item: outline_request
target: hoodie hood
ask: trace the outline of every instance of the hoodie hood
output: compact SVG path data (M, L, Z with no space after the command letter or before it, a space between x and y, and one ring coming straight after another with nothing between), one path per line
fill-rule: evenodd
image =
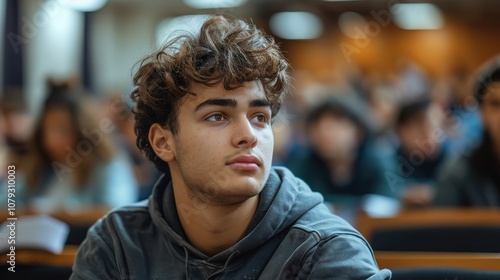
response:
M255 215L250 224L244 237L231 247L216 255L209 257L199 251L188 243L178 217L171 183L168 178L162 177L156 185L149 201L149 210L156 226L164 232L168 242L170 242L181 258L187 263L188 259L198 259L214 264L228 266L229 258L235 261L231 263L237 263L238 256L254 250L289 227L304 214L314 207L323 202L321 194L311 192L310 188L301 180L295 177L288 169L280 167L273 167L268 179L260 194L259 204Z

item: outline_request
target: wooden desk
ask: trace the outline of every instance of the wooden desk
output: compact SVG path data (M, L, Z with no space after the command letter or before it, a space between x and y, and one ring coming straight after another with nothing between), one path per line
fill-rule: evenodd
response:
M53 254L49 252L40 250L26 249L16 249L16 264L35 265L43 265L66 266L72 266L79 246L65 246L61 254ZM1 261L4 265L8 260L7 252L3 252L0 258L0 263Z
M478 253L452 253L430 252L396 252L376 251L375 254L376 259L380 268L405 268L428 267L448 267L474 269L491 270L500 271L500 254Z
M100 218L110 211L110 208L100 207L93 207L91 208L83 208L72 211L64 210L60 210L54 211L50 213L40 213L35 210L30 208L26 208L22 210L17 211L15 217L20 217L24 216L37 215L45 214L59 220L72 225L92 225ZM0 221L3 222L9 217L7 211L3 211L0 215Z

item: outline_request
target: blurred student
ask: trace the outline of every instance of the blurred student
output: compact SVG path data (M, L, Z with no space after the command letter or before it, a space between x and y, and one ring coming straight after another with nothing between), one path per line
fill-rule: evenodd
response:
M106 133L109 128L104 122L97 123L81 104L82 100L78 99L71 90L58 88L52 90L44 105L33 136L33 140L25 174L23 180L19 179L16 197L19 204L32 207L36 210L47 212L63 208L70 209L92 206L115 207L136 201L137 197L137 188L132 169L126 159L116 152L108 142Z
M385 158L392 158L398 144L397 136L394 131L394 125L399 109L399 93L394 85L386 82L385 83L379 82L370 87L370 94L366 97L370 108L370 112L375 126L374 141L375 149Z
M138 200L147 199L151 194L154 186L161 174L155 167L153 163L146 158L136 144L137 137L135 131L135 121L131 106L127 103L123 97L117 96L111 99L108 105L110 117L113 121L117 128L114 138L115 143L121 146L132 164L134 175L138 185Z
M4 117L3 118L3 114L0 110L0 169L1 167L0 174L0 186L4 186L4 180L8 179L7 178L7 166L11 164L8 159L8 150L6 142L5 133L6 127Z
M486 65L476 78L474 90L474 97L478 102L483 124L483 138L478 146L461 154L447 163L440 177L436 197L434 203L436 206L457 207L463 206L490 207L500 207L500 58L497 58Z
M384 167L381 163L381 159L373 148L371 140L371 125L366 115L368 111L364 102L353 94L343 96L333 96L319 103L310 111L306 121L306 129L310 144L310 148L299 155L290 159L287 165L297 177L301 178L315 190L323 194L325 201L338 205L343 204L358 207L363 195L374 193L385 185L384 172Z
M452 77L450 83L452 99L447 110L446 124L448 140L446 144L449 148L449 150L461 152L465 150L470 150L476 147L482 139L483 127L481 118L481 114L477 105L475 97L470 92L470 87L473 82L471 78L467 78L467 73L460 73L461 71ZM442 91L435 94L436 95L442 95Z
M10 163L15 165L19 168L24 158L28 153L28 143L33 130L34 119L29 112L25 101L22 97L24 93L20 90L15 89L11 89L6 91L0 101L0 117L2 120L1 139L8 151L8 159Z
M399 140L399 147L395 152L393 160L394 165L393 174L400 180L393 180L393 190L395 195L402 201L404 205L409 207L430 205L434 197L434 193L438 172L447 155L447 151L443 144L446 138L442 125L443 115L441 109L437 106L433 105L428 97L421 99L408 102L402 106L396 119L395 130Z

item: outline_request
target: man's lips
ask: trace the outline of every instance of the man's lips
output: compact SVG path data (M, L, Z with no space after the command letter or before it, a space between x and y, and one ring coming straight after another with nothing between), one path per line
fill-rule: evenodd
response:
M262 164L259 158L255 156L251 155L242 155L234 158L228 161L227 164L228 165L234 168L244 170L254 170L258 169L261 165Z

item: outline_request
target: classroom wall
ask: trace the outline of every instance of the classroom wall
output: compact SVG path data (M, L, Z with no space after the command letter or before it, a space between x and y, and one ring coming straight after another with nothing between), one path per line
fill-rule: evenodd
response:
M473 25L449 14L445 14L445 26L438 30L403 30L391 24L385 27L381 26L377 33L376 28L372 28L373 32L366 41L357 40L344 36L334 24L330 25L323 36L317 40L309 41L290 41L282 40L282 44L294 69L307 70L319 76L326 76L336 68L348 68L354 65L358 65L364 70L370 73L388 74L394 72L402 58L409 58L422 66L431 77L438 78L448 75L458 68L463 68L469 71L473 71L491 57L500 54L500 35L497 31L500 22L486 22ZM347 57L344 53L350 53Z

